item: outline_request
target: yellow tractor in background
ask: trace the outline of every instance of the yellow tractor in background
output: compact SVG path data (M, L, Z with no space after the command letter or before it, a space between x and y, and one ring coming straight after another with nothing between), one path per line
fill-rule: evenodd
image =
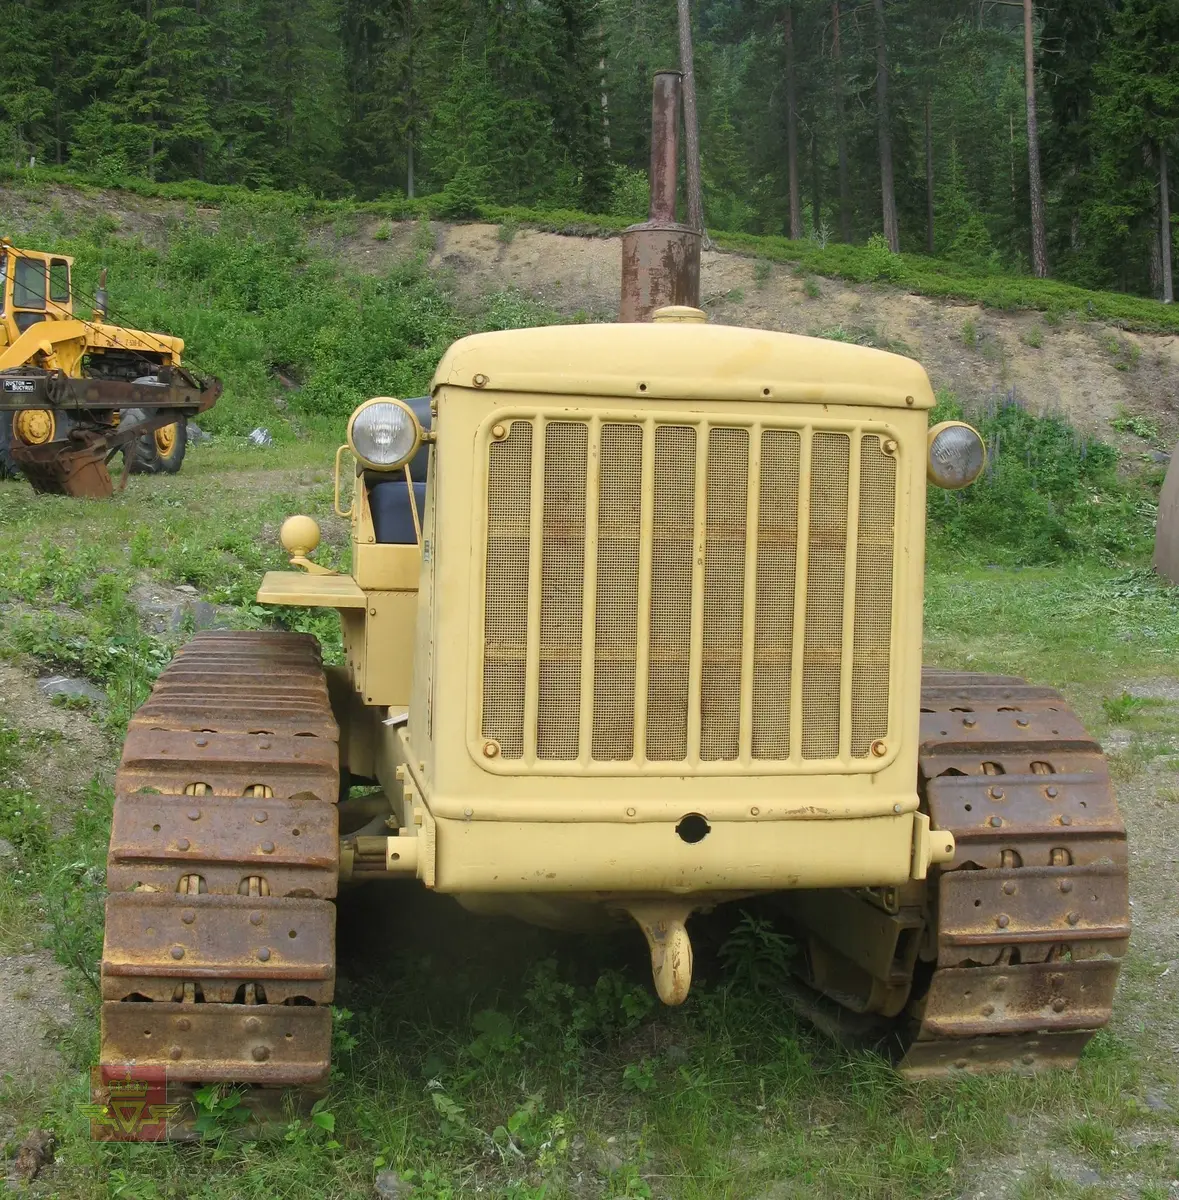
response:
M7 238L0 240L0 473L23 473L36 490L88 496L110 496L113 485L106 464L121 449L126 471L175 473L185 456L187 419L214 405L222 387L217 379L197 379L181 366L183 340L166 335L127 329L106 321L105 281L97 290L90 319L76 313L71 257L19 249Z

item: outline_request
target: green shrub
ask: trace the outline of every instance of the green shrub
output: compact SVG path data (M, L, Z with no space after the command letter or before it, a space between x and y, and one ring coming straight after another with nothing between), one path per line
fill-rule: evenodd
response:
M900 278L901 266L884 237L878 233L874 233L862 251L861 257L860 278L866 281L895 281Z
M440 218L451 220L463 220L481 217L482 198L478 174L473 170L465 168L455 174L448 183L433 209Z
M978 413L965 413L953 396L943 395L930 420L967 419L980 430L988 446L988 464L981 479L963 491L949 492L930 487L928 502L930 544L933 552L1018 565L1047 564L1075 557L1096 557L1110 562L1140 558L1149 550L1155 502L1141 482L1119 477L1117 451L1106 443L1083 436L1061 416L1034 416L1011 394Z
M610 208L611 215L624 218L632 222L641 222L647 218L649 205L649 185L646 171L627 167L621 164L616 167L611 189Z

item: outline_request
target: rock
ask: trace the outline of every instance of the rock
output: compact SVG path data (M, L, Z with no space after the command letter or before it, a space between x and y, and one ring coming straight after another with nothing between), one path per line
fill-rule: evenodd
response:
M374 1181L373 1195L381 1200L401 1200L401 1198L411 1196L415 1190L414 1186L400 1177L396 1171L386 1169L378 1172Z
M0 860L12 858L16 857L16 850L12 843L6 839L0 837Z
M623 1156L611 1145L594 1147L589 1154L589 1160L594 1170L602 1176L608 1176L621 1170L625 1163Z
M60 695L75 698L83 698L94 701L102 701L106 699L105 692L86 680L56 675L38 679L37 685L42 694L50 697Z
M214 440L212 435L208 433L195 424L190 421L187 425L186 438L187 445L195 445Z
M56 1138L52 1130L35 1129L29 1133L21 1144L14 1165L14 1174L18 1180L26 1182L32 1181L44 1166L52 1162L56 1145Z
M1170 1106L1165 1099L1156 1093L1148 1091L1143 1098L1145 1106L1151 1111L1160 1112L1170 1111Z
M187 584L180 584L182 585L177 585L176 590L189 595L197 595L198 593L197 589L193 585Z
M1151 454L1151 458L1155 463L1162 464L1166 464L1170 462L1171 456L1170 452L1159 450L1154 450Z
M221 612L217 606L205 600L195 600L170 607L168 621L168 627L171 632L180 632L190 618L193 630L203 630L227 627Z
M257 427L251 431L247 438L250 443L259 447L269 447L273 446L273 438L269 430L263 427Z

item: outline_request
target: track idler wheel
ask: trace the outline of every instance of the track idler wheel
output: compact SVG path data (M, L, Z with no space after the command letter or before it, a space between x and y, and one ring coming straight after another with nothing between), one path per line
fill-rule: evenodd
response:
M900 1048L898 1069L915 1078L1073 1066L1089 1039L1108 1022L1130 925L1125 833L1102 752L1058 693L1013 677L926 671L923 680L918 789L933 828L954 834L955 856L919 885L858 891L785 893L782 902L807 949L802 974L810 989L797 1000L805 1014L856 1043ZM835 1014L831 1000L857 1015Z

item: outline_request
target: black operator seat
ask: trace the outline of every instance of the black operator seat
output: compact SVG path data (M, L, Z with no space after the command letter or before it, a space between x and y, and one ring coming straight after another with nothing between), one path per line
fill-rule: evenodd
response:
M390 472L365 471L364 475L377 544L415 544L417 540L411 503L403 467ZM423 520L429 447L424 443L409 464L413 488L413 501L416 505L419 521ZM427 432L431 429L430 397L409 398L404 401L414 412L423 430Z

